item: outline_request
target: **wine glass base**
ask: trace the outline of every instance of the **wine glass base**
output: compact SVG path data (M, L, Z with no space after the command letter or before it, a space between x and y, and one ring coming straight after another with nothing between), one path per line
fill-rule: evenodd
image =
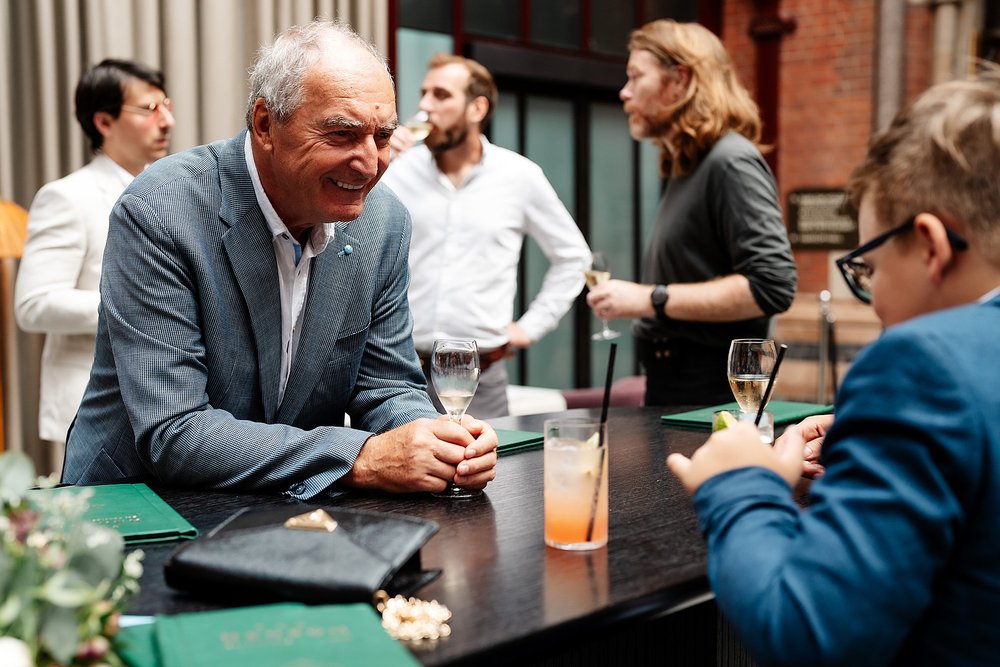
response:
M482 495L483 491L480 489L467 489L450 483L447 488L441 492L434 492L430 494L435 498L450 499L467 499L476 497Z
M606 331L600 331L594 334L590 337L594 340L612 340L621 336L620 332L612 330L608 330Z

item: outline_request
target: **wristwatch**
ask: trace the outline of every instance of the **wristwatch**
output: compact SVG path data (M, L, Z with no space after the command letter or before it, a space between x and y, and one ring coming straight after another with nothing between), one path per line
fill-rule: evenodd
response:
M653 290L650 297L654 312L655 312L658 319L667 319L665 308L669 296L667 286L659 283Z

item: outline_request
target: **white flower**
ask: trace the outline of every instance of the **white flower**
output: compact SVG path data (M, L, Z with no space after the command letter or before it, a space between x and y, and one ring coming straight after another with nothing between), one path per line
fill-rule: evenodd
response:
M46 546L49 542L49 536L42 532L32 532L26 539L26 546L32 549L40 550Z
M60 473L54 472L46 476L40 476L36 478L35 487L47 489L56 487L60 480Z
M90 549L94 549L110 542L112 533L111 531L100 530L91 533L86 537L85 542L86 547Z
M0 665L7 667L34 667L34 662L28 645L20 639L9 637L0 637Z
M127 576L137 580L142 577L143 571L142 560L144 557L144 553L140 548L126 555L123 564L123 570Z

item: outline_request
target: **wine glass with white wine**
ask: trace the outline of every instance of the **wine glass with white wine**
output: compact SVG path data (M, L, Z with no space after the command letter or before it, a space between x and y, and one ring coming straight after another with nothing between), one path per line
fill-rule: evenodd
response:
M775 342L770 339L735 339L731 342L728 358L728 377L732 391L742 413L756 414L761 406L762 402L766 403L771 396L763 396L777 356Z
M611 269L610 264L605 253L601 252L593 252L592 257L591 269L584 271L586 283L589 289L593 289L610 279L611 275ZM620 332L610 329L607 320L602 318L603 327L601 331L597 332L592 335L592 340L611 340L621 336Z
M403 126L409 131L412 136L414 143L419 143L425 140L425 139L434 126L430 123L428 113L424 111L418 111L403 122Z
M476 392L480 375L479 355L477 342L472 339L437 339L433 345L430 364L431 380L438 398L445 409L451 421L461 424L464 415ZM466 489L451 482L444 491L432 494L437 497L455 499L470 498L481 494L482 490Z

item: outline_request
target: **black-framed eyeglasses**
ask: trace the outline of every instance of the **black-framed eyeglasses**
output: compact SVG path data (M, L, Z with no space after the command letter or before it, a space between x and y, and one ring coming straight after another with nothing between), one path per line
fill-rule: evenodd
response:
M916 220L915 216L877 236L858 248L836 260L836 264L852 293L861 301L867 304L871 304L871 282L874 271L873 267L861 257L882 245L891 238L912 228ZM952 247L959 252L968 249L968 242L960 235L946 228L947 237Z
M122 104L120 109L148 117L162 111L173 112L173 103L169 98L165 98L160 102L152 102L146 105Z

